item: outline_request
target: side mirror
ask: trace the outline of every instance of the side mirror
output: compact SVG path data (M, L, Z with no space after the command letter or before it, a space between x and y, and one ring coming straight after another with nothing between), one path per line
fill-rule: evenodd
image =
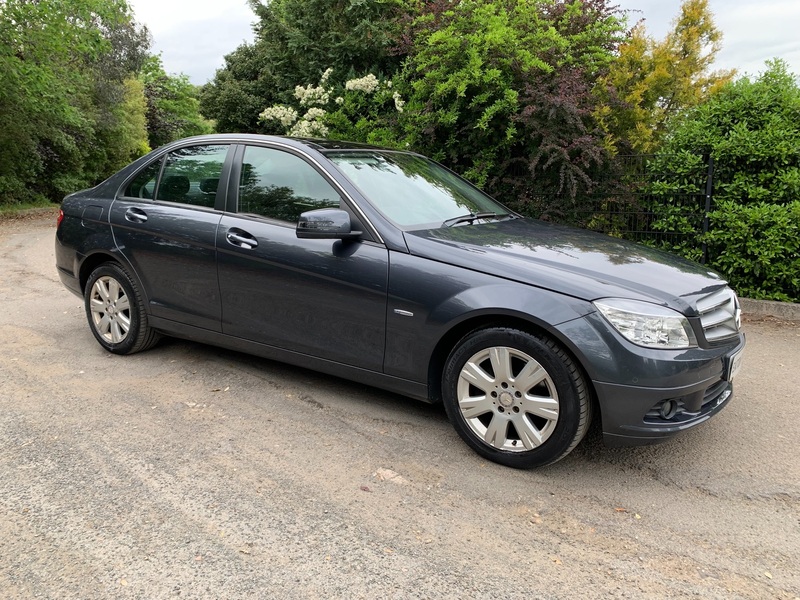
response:
M296 237L303 239L351 239L362 235L362 231L352 231L350 217L346 211L339 209L319 209L301 213L296 228Z

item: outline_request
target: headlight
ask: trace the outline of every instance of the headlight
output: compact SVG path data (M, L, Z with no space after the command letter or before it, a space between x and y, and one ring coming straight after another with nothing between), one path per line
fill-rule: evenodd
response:
M594 305L612 326L622 335L634 344L650 348L675 349L684 349L697 346L696 338L686 317L674 310L657 305L639 301L612 298L595 301Z

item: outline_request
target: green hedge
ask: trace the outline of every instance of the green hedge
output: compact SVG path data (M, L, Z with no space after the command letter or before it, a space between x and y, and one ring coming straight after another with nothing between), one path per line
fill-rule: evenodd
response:
M744 206L730 201L722 202L711 215L711 229L706 238L709 247L710 265L733 281L740 295L753 298L800 302L800 199L787 205L778 205L761 202Z

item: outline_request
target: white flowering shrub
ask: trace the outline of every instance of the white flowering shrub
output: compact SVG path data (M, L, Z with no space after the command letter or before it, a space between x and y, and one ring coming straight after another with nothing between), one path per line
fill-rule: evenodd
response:
M405 103L401 96L398 92L394 92L392 96L394 101L395 107L398 112L403 112L403 108ZM388 83L391 84L391 81Z
M309 84L307 87L297 86L295 88L295 96L299 101L301 106L322 105L326 105L330 99L330 92L326 89L322 87L315 87Z
M325 110L316 107L310 109L303 115L303 119L308 121L319 120L327 114Z
M329 68L323 74L317 86L308 85L304 87L300 86L295 86L295 96L299 101L301 106L314 106L312 105L324 106L329 103L333 89L332 87L328 87L328 82L333 69Z
M376 91L381 84L375 75L370 73L364 77L356 79L348 80L345 84L345 89L351 91L361 91L370 94Z
M388 119L396 121L406 104L399 91L394 88L391 80L381 80L373 74L346 81L343 89L338 87L339 95L335 94L337 86L329 82L333 69L326 69L317 85L295 86L294 94L299 106L295 108L281 105L268 108L261 113L260 120L265 123L279 124L285 134L295 137L326 137L333 131L338 138L375 143L381 145L398 146L396 136L384 124Z
M324 124L318 121L299 120L286 134L293 137L310 138L323 138L327 136L329 132L329 128Z
M298 112L293 108L283 105L276 105L271 107L266 108L259 116L259 121L276 121L284 127L290 127L298 120Z
M325 137L329 134L329 129L322 120L327 114L326 110L316 107L312 107L303 115L302 119L297 122L286 134L295 137Z

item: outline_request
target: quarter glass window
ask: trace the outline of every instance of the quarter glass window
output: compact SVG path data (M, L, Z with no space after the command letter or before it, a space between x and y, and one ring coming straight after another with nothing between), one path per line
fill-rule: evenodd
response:
M229 145L209 145L184 148L169 153L157 190L157 200L167 201L214 208L223 166Z
M302 213L311 210L323 208L338 208L340 204L339 194L311 165L295 155L279 150L257 147L247 147L244 154L239 193L239 212L255 214L273 219L290 222L296 222Z
M137 174L135 178L130 182L124 193L127 197L152 199L154 193L159 172L163 161L161 160L149 165Z

